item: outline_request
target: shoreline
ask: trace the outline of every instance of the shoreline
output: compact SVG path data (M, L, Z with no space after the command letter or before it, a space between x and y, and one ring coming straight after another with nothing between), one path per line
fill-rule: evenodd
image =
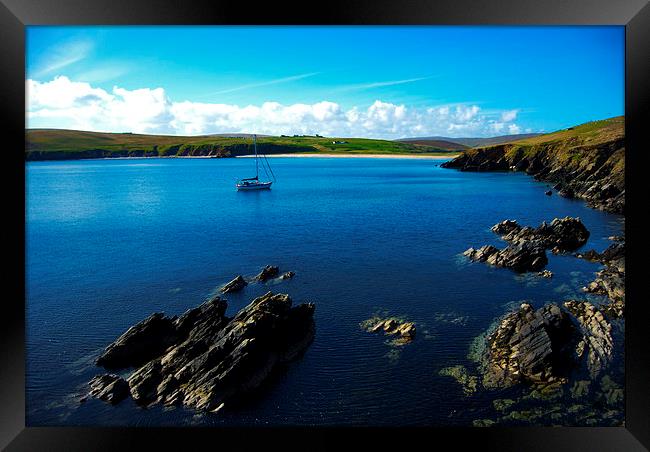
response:
M400 154L349 154L327 153L293 153L291 154L274 154L266 155L267 158L277 158L281 157L296 158L375 158L398 159L425 159L436 160L454 158L461 154L439 155ZM237 156L234 158L254 158L254 155L243 155L241 156Z
M291 153L289 154L274 154L266 155L267 158L366 158L389 159L407 159L438 160L453 159L461 154L438 155L400 154L348 154L326 153ZM87 158L47 159L26 160L26 163L32 162L53 161L64 162L62 161L113 160L157 159L212 159L247 158L254 158L254 155L244 155L231 157L199 156L181 156L173 155L171 156L147 156L107 157Z

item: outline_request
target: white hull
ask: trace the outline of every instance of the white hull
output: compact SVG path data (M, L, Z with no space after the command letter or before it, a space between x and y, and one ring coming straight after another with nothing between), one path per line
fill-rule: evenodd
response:
M255 190L270 189L271 187L272 182L262 182L260 183L250 184L246 185L242 184L237 184L236 186L237 190Z

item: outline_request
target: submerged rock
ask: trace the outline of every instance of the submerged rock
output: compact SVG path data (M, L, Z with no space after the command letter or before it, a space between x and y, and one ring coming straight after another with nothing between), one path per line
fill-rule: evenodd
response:
M167 405L180 404L200 410L221 410L225 403L236 402L244 394L261 385L277 366L294 358L310 343L314 335L313 304L303 304L293 307L289 295L268 293L255 299L232 318L225 317L226 301L217 296L175 318L160 317L171 322L174 331L170 334L175 340L129 376L127 380L130 395L140 405L159 403ZM131 338L132 346L136 346L138 341ZM120 355L129 357L125 349Z
M112 374L96 375L89 383L90 391L88 395L112 404L116 404L129 396L129 385L122 377Z
M550 196L553 194L552 190L547 190L546 192L545 190L545 195Z
M261 282L264 282L268 280L277 276L279 272L279 268L276 266L266 265L262 270L255 278L257 280Z
M470 374L465 367L461 365L451 367L447 367L440 370L439 375L444 376L448 376L454 378L462 387L465 395L470 395L476 392L478 384L478 380L477 376Z
M239 291L244 288L248 284L242 276L240 274L221 288L221 292L225 294L225 293L229 293Z
M400 338L395 342L395 345L401 345L410 342L415 338L416 332L416 327L414 322L406 322L396 318L389 318L383 319L376 316L361 323L361 328L369 332L375 333L380 331L388 335L396 335Z

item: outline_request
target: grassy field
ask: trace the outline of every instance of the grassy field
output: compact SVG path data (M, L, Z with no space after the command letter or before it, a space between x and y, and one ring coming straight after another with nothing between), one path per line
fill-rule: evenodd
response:
M469 155L475 155L480 152L501 146L506 149L506 156L522 153L529 157L553 147L556 155L566 160L572 160L580 159L587 149L606 143L612 142L624 138L625 121L624 116L620 116L607 119L590 122L558 131L508 143L504 145L489 146L482 148L474 148L463 152Z
M26 159L31 160L99 158L113 157L202 156L229 157L253 153L253 142L251 138L216 136L185 136L151 135L124 133L106 133L53 129L31 129L26 131ZM258 137L258 149L266 154L283 153L373 154L409 154L450 155L454 153L434 146L414 143L358 138L330 138L310 136L278 137Z

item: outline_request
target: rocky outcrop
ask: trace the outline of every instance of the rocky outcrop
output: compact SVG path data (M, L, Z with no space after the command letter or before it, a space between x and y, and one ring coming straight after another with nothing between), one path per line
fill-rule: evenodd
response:
M486 245L478 249L470 248L462 253L473 261L484 262L496 266L510 268L518 272L540 271L548 262L545 250L550 249L555 253L564 252L577 249L586 243L589 236L589 232L579 218L566 217L562 219L555 218L550 224L543 222L538 228L528 227L523 227L515 220L505 220L495 225L490 229L509 242L509 246L501 250L491 245ZM549 272L541 272L540 276L549 277L553 274Z
M90 391L88 396L97 398L104 401L115 405L129 396L129 387L127 382L122 377L112 374L96 375L90 382Z
M564 303L564 310L556 304L550 304L536 310L528 303L523 303L519 309L506 315L498 324L495 330L486 337L485 350L480 358L483 377L483 385L487 388L505 388L523 382L541 385L566 382L572 371L584 363L594 378L610 363L613 348L612 327L603 314L589 302L572 300Z
M539 271L538 276L545 278L551 278L553 277L553 273L551 271L547 270L544 270L540 272Z
M604 312L611 317L623 317L625 308L625 242L618 242L611 245L601 253L594 250L590 250L576 255L577 257L604 264L605 268L596 273L596 279L583 288L585 292L607 296L611 302L603 307Z
M616 213L625 213L625 156L624 117L602 120L526 140L464 151L460 156L448 162L442 163L442 167L459 169L463 171L523 171L533 176L538 180L552 183L561 196L583 199L592 207Z
M604 315L593 305L586 301L578 301L572 300L564 303L564 305L567 309L577 320L580 326L583 337L578 343L576 347L576 352L578 359L587 355L587 366L593 378L610 362L613 348L612 329L611 325L606 319Z
M488 388L508 387L520 382L546 383L565 379L569 366L569 360L575 347L572 341L575 336L575 328L568 315L555 304L548 305L535 311L529 303L523 303L520 309L505 316L494 332L487 337L487 346L482 367L483 373L483 385Z
M379 317L374 317L361 323L361 328L371 333L382 332L387 335L395 335L399 336L396 344L399 345L407 343L413 340L416 334L416 325L412 322L407 322L393 317L384 319Z
M137 366L144 363L158 355L177 340L177 330L174 320L167 317L160 313L154 313L142 321L131 327L114 342L108 346L96 361L97 365L109 369L118 369Z
M478 249L470 248L463 253L467 257L473 261L484 262L499 267L509 268L518 272L539 271L548 263L548 259L544 250L544 248L526 243L510 245L504 249L500 250L491 245L486 245Z
M520 226L515 220L506 220L492 227L492 231L502 236L503 239L513 244L532 243L537 246L546 249L552 249L556 252L563 252L576 250L585 244L589 237L590 233L579 218L566 217L561 219L556 218L549 224L544 222L537 228Z
M625 309L625 272L618 269L619 268L609 266L597 273L597 278L582 289L586 292L601 295L605 295L610 299L610 303L603 308L608 315L615 317L623 317Z
M239 275L226 284L221 288L221 292L225 294L227 293L236 292L241 290L248 284L244 278L240 275Z
M255 280L262 282L264 282L268 280L277 276L279 272L279 268L276 266L266 265L262 270L256 277L255 275Z
M172 328L163 335L156 336L167 346L159 346L154 353L150 345L150 337L144 334L136 335L128 334L129 341L122 340L128 332L107 348L114 356L119 351L121 368L128 366L136 360L129 359L131 350L138 352L138 362L142 359L141 348L154 356L134 371L126 380L130 396L140 405L146 406L156 403L168 405L180 404L200 410L218 411L227 403L236 403L240 396L260 386L278 366L296 357L311 341L314 335L313 304L303 304L293 307L289 295L268 293L257 298L231 318L225 317L226 301L217 296L177 317L170 318L155 313L156 322L166 321ZM117 362L104 359L98 362L115 364ZM137 325L150 323L146 320ZM142 346L141 341L148 345Z
M279 277L284 280L293 278L295 276L295 272L291 271L289 271L284 273Z

